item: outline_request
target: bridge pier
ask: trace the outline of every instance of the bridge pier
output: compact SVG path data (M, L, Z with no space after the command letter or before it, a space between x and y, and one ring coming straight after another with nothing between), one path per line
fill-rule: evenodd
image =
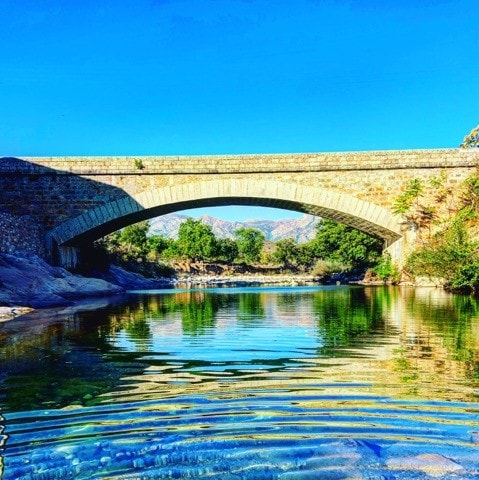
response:
M78 247L64 246L58 246L58 262L60 266L69 270L75 270L79 266L80 262L80 250Z
M81 258L81 250L79 247L59 245L51 236L47 236L46 241L46 248L48 253L49 261L54 265L62 267L69 270L75 270L79 267Z
M392 263L400 268L403 266L404 260L403 256L404 242L404 238L402 237L392 243L386 242L386 245L384 251L390 255Z
M391 262L401 270L404 266L406 259L417 246L417 228L413 225L407 222L404 222L400 224L401 237L399 239L392 241L386 243L384 251L388 253L391 257Z

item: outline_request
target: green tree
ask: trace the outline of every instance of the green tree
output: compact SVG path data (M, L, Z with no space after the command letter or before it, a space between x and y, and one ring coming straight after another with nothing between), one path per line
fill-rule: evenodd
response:
M471 239L465 222L459 217L444 230L435 235L430 242L411 254L407 260L406 267L412 274L432 277L443 278L446 283L446 287L452 290L478 292L479 288L479 241Z
M149 228L147 221L143 221L126 227L121 231L118 237L118 242L126 247L127 254L134 254L141 257L147 254L149 249L148 244L148 239L147 235Z
M177 247L180 255L194 261L202 261L210 259L216 255L217 243L216 238L210 226L206 225L199 220L189 218L180 225L178 234Z
M239 258L247 263L259 262L262 250L264 245L265 237L263 233L258 229L242 227L235 231L235 235L238 247Z
M169 246L173 240L165 237L161 235L152 235L148 237L148 243L149 251L157 255L161 255Z
M218 259L230 264L234 262L238 258L239 252L237 243L235 240L228 238L223 238L221 239L217 239L217 253Z
M383 253L382 257L379 259L378 264L374 267L373 272L379 278L384 281L388 280L395 284L399 282L400 278L400 272L397 267L392 261L390 253Z
M180 259L182 257L182 253L181 252L177 241L170 239L170 241L166 249L164 249L161 253L161 258L167 261L170 260Z
M479 148L479 125L474 128L471 131L468 135L464 137L463 141L460 146L460 148Z
M317 232L315 237L311 242L315 256L318 258L336 261L346 264L350 269L357 268L365 268L375 264L379 259L382 248L382 240L375 238L349 226L326 219L322 219L317 228Z
M272 260L279 263L284 265L286 268L297 262L298 247L293 238L288 238L277 241L275 245L275 249L272 254Z
M316 259L313 244L310 242L306 243L297 245L296 250L295 256L297 265L298 265L307 269L312 267L314 264Z

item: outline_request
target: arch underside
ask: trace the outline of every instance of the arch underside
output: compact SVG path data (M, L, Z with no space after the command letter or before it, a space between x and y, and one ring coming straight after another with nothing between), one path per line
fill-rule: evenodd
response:
M338 221L385 240L389 244L401 238L399 219L382 207L359 199L353 196L328 190L321 188L271 180L262 180L223 179L212 181L191 183L165 187L140 193L134 197L128 195L122 199L100 206L66 222L51 231L48 236L60 246L81 246L125 226L161 215L188 209L209 206L242 205L263 206L298 211Z

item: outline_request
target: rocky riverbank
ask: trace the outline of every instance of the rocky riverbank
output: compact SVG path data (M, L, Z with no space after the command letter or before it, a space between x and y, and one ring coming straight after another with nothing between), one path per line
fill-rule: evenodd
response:
M79 275L75 275L60 267L53 267L36 255L30 254L12 254L0 254L0 305L8 307L20 307L41 308L53 306L65 306L73 304L75 299L93 296L111 295L123 292L124 288L101 279L84 277Z
M184 275L174 279L173 284L176 285L199 286L230 285L307 285L318 284L322 278L310 275L297 275L279 274L275 275L253 274L247 274L243 275L234 275L230 276L220 275Z
M2 253L0 257L0 322L27 313L33 309L53 307L64 307L72 305L81 299L98 296L110 296L137 289L155 289L174 286L201 286L234 284L245 285L270 284L303 285L318 282L316 277L304 275L267 275L257 274L233 275L208 275L184 274L176 278L148 279L138 274L113 265L105 272L96 272L94 278L73 274L62 268L52 266L38 256L28 253L18 253L12 254Z
M350 276L338 275L328 278L304 274L293 274L262 272L222 272L218 274L194 272L180 272L176 278L148 279L137 273L128 271L112 264L106 271L93 272L89 277L73 274L63 268L51 266L39 257L30 253L17 253L13 254L1 253L0 258L0 321L4 321L27 313L33 309L72 306L84 298L116 295L129 290L159 289L175 286L189 288L213 286L280 285L294 286L315 285L322 283L331 284L346 284L362 279Z

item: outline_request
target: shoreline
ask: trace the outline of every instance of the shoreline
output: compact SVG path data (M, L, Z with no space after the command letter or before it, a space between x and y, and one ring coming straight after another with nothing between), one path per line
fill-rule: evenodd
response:
M109 297L122 294L128 291L181 287L189 288L215 286L303 286L326 285L359 285L364 286L385 285L385 282L379 281L364 280L364 276L337 274L329 277L300 273L230 273L226 274L180 272L174 277L166 277L153 279L147 278L114 265L110 266L106 274L87 277L72 273L60 267L54 267L35 255L22 253L0 255L0 323L31 313L36 310L74 306L88 299ZM407 282L400 285L438 287L436 282L418 282L414 284Z
M8 321L26 314L31 313L35 311L35 309L31 307L17 306L0 306L0 323Z
M171 285L179 285L183 284L192 285L210 285L215 284L219 285L238 284L265 284L278 285L276 284L293 285L318 284L321 282L321 277L310 275L295 275L291 274L277 275L251 274L241 274L237 275L190 275L177 277L172 280Z
M308 275L268 275L255 274L251 275L230 275L226 276L216 275L190 275L172 278L163 278L155 280L156 288L152 285L144 290L154 290L160 287L184 287L188 288L216 286L226 286L230 285L243 286L274 286L306 286L321 285L321 278L316 276ZM75 298L70 298L69 305L57 305L54 303L50 305L44 305L35 308L27 306L18 305L10 306L0 306L0 323L15 319L28 314L51 309L56 309L67 310L90 303L97 303L106 298L112 298L111 293L99 294L91 294L83 296L80 294ZM125 290L116 294L115 298L124 294L139 289L132 286L132 289L125 288ZM329 285L335 285L339 283L332 282ZM328 285L327 283L323 283L322 285Z
M288 287L313 286L346 286L379 287L391 284L380 281L360 281L332 282L321 282L321 277L304 275L249 275L227 276L213 276L194 275L186 277L155 279L156 287L151 286L143 290L155 290L159 288L182 288L206 288L216 286L284 286ZM25 316L49 310L74 311L87 305L96 305L101 304L107 299L111 300L139 289L137 288L126 289L117 293L112 297L111 293L81 295L71 298L68 305L62 304L43 305L35 308L21 305L7 306L0 306L0 324L12 320ZM443 286L431 283L419 285L405 282L396 286L403 287L441 288Z

